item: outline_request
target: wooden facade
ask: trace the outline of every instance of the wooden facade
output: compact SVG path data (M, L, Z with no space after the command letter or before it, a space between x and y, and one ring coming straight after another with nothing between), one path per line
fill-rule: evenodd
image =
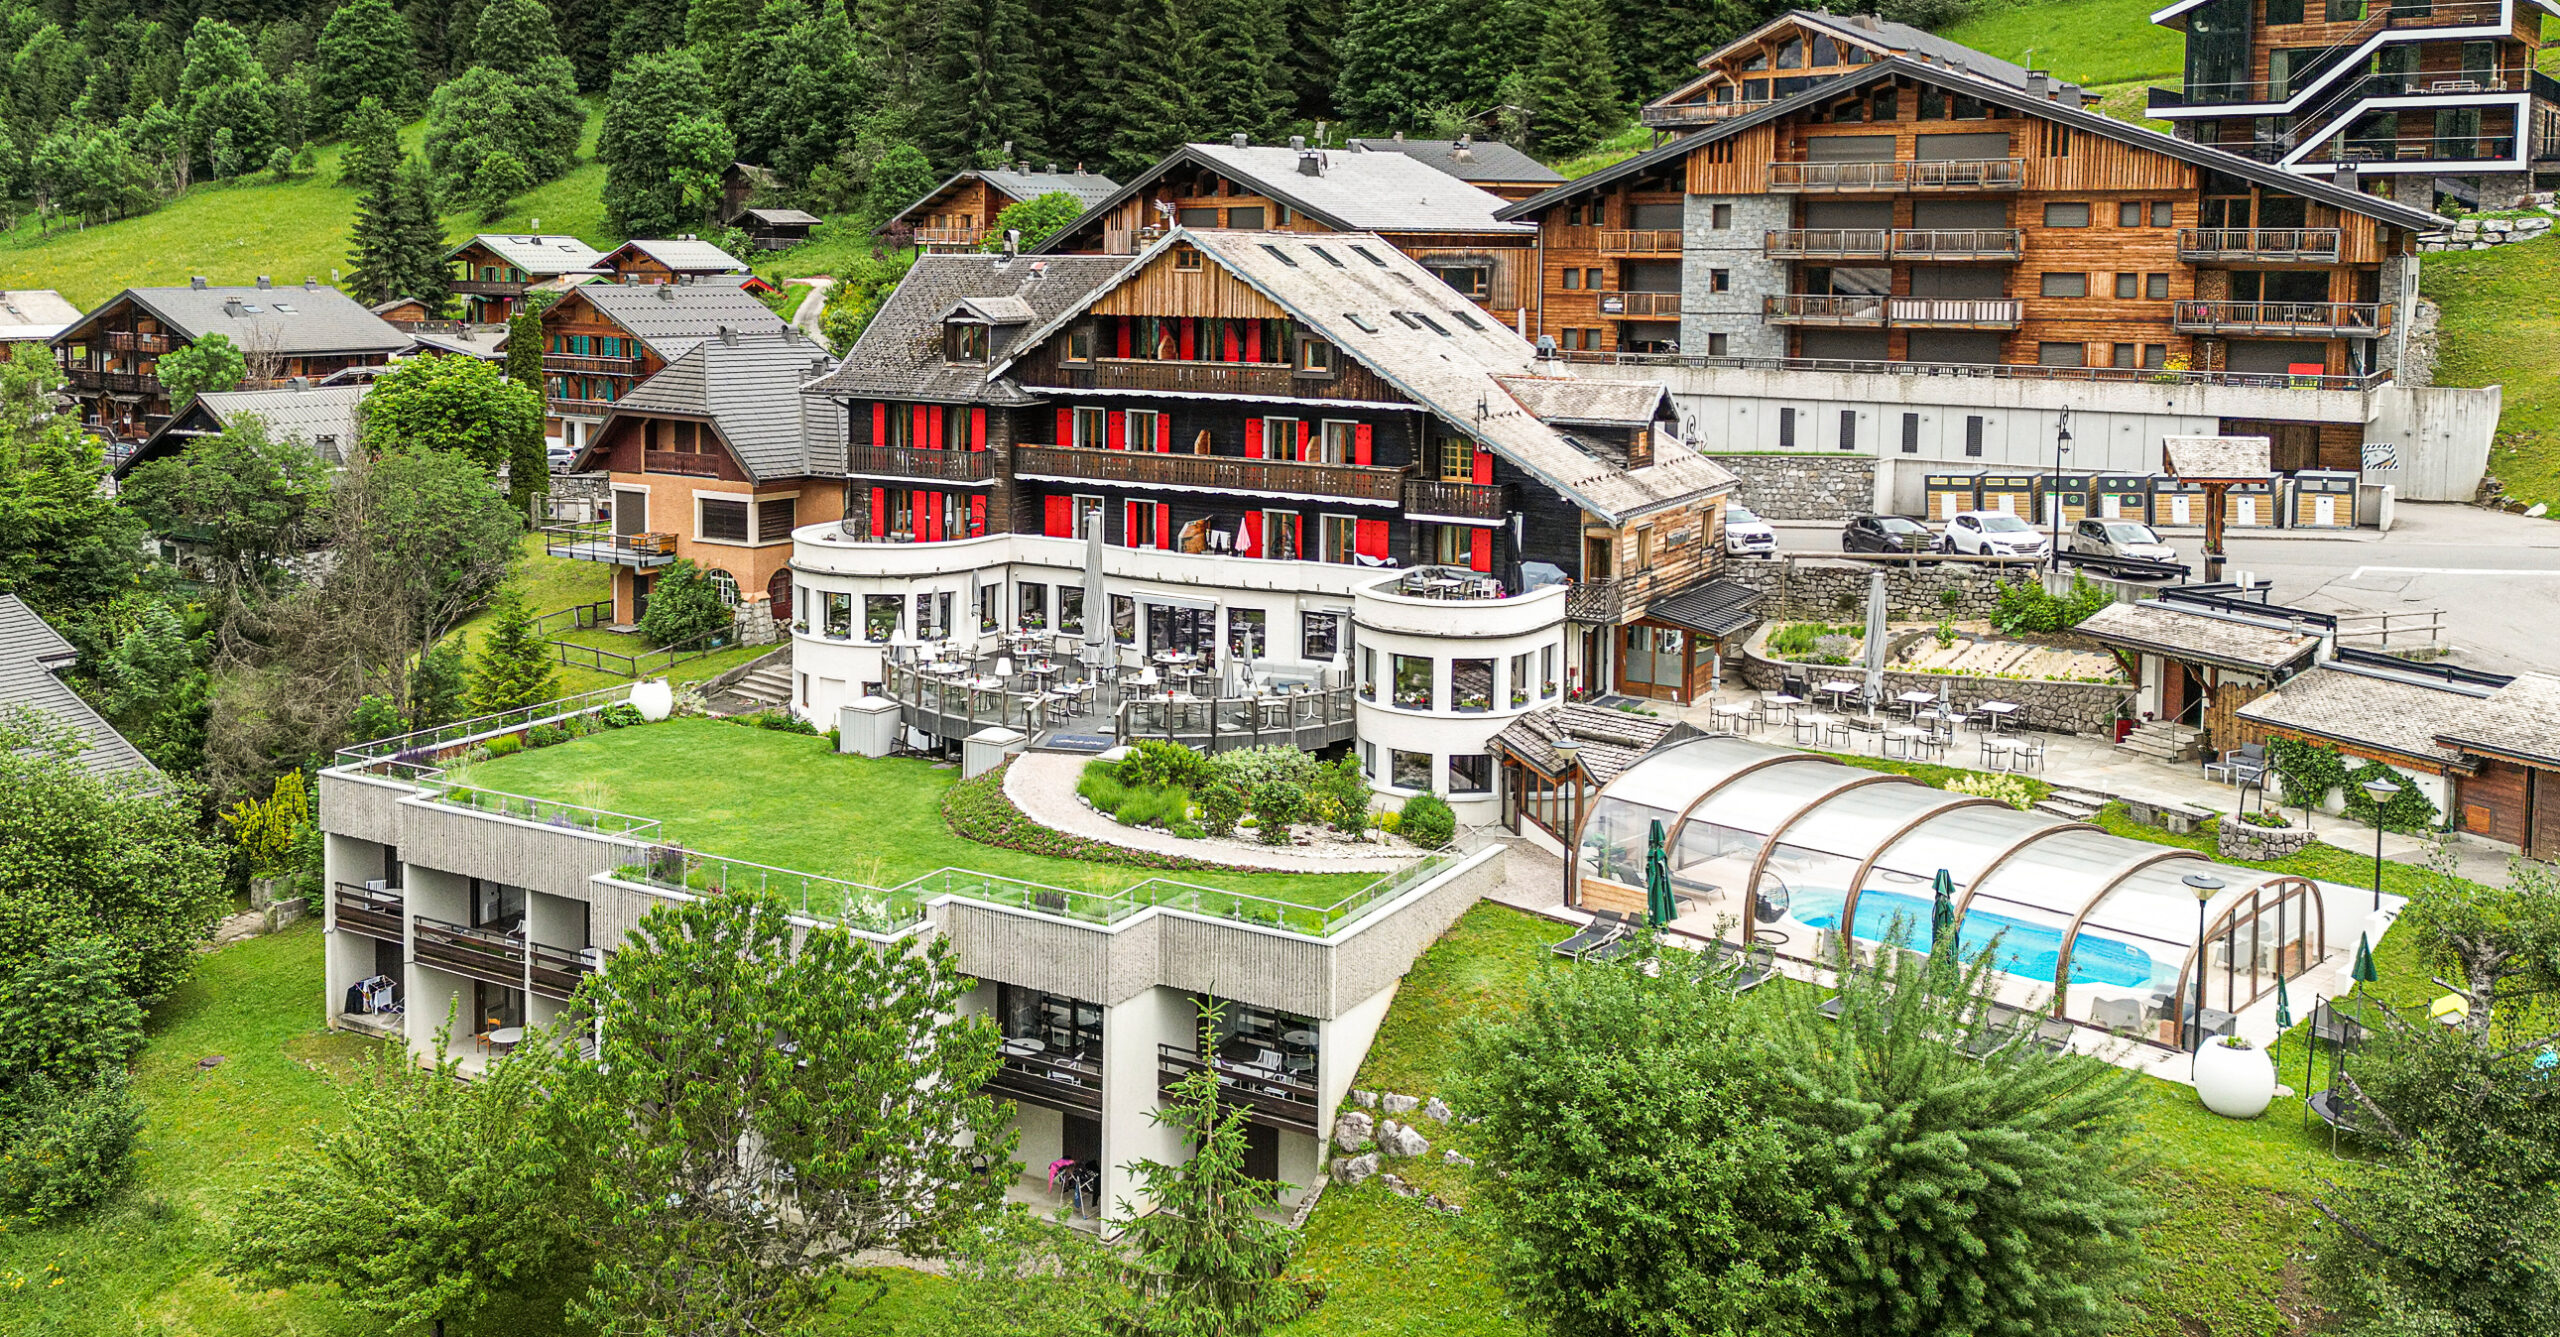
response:
M661 370L666 363L639 338L573 289L543 312L546 436L562 438L566 419L599 419L636 385Z
M604 427L593 448L592 466L610 471L616 533L669 535L674 556L733 582L738 598L769 597L778 623L791 620L790 528L842 518L845 488L837 478L803 477L752 482L714 423L698 415L617 413ZM644 611L653 572L617 564L612 578L616 621L634 625ZM720 518L706 512L706 504L744 504L746 537L721 536Z
M194 342L184 331L171 326L128 295L121 295L55 340L54 348L66 377L64 393L80 405L84 424L112 440L140 443L169 419L172 405L156 373L159 359ZM316 381L354 366L386 365L390 350L282 352L243 346L246 373L238 389L272 389L298 378ZM290 301L297 288L241 290L262 299Z

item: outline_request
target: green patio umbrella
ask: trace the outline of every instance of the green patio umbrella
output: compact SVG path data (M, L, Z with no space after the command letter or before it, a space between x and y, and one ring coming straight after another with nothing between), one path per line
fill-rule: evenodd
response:
M2280 1053L2283 1034L2294 1024L2285 978L2279 971L2276 989L2276 1004L2275 1019L2278 1031L2271 1054L2271 1064L2281 1083L2282 1067ZM2306 1070L2306 1091L2311 1080Z
M1942 868L1937 872L1933 889L1932 924L1932 954L1936 954L1942 947L1951 945L1956 933L1955 890L1950 873Z
M2378 977L2372 958L2368 934L2360 934L2358 951L2351 972L2351 978L2359 984L2376 981Z
M1660 927L1669 923L1677 914L1669 873L1663 826L1659 819L1650 823L1646 863L1647 919L1651 926Z

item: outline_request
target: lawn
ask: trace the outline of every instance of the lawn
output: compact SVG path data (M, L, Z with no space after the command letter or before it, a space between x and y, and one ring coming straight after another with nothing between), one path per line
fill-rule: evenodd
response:
M2482 250L2424 255L2420 290L2442 309L2436 384L2454 386L2503 385L2502 414L2487 468L2511 496L2560 508L2560 311L2550 299L2560 288L2560 244L2547 240Z
M611 599L611 568L608 564L545 555L542 535L534 532L519 540L523 556L510 580L537 616ZM648 674L679 685L706 680L771 652L776 647L737 645ZM566 630L566 619L553 637L626 655L641 655L651 647L645 637L600 629ZM585 667L559 667L560 694L568 695L624 683L631 679ZM494 615L486 609L449 633L447 639L459 643L467 656L474 654Z
M731 858L887 888L947 866L1085 891L1112 892L1155 875L1139 867L1030 854L969 841L948 831L941 812L942 796L959 778L958 770L911 758L872 759L835 753L824 739L699 718L683 718L656 725L616 730L471 766L465 778L471 785L661 819L663 839ZM1374 880L1371 874L1307 875L1186 871L1165 877L1312 906L1329 905Z
M2044 0L2040 3L1987 4L1939 32L1945 38L2023 66L2049 70L2059 79L2092 88L2129 83L2178 82L2183 72L2183 33L2149 22L2158 0Z

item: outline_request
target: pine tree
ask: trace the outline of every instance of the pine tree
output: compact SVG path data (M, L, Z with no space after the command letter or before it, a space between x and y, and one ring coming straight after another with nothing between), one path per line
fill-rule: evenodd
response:
M1289 90L1292 117L1301 121L1333 120L1338 125L1341 116L1335 102L1337 46L1344 24L1344 0L1282 0L1282 26L1286 39L1281 61Z
M1281 60L1288 42L1285 7L1267 0L1204 0L1205 60L1199 75L1201 119L1198 129L1204 137L1219 138L1241 132L1257 143L1273 142L1291 115L1294 101Z
M726 85L741 42L751 27L755 13L747 0L690 0L685 15L685 42L702 62L706 75L714 85Z
M790 182L807 182L817 169L836 160L853 143L858 125L877 107L877 81L859 46L845 6L830 2L816 18L796 22L785 39L787 73L771 109L773 145L766 162Z
M1456 0L1346 0L1347 12L1334 50L1336 69L1335 102L1352 126L1370 130L1409 129L1418 126L1425 107L1462 100L1450 45L1451 35L1459 26L1460 10Z
M1612 30L1618 54L1617 74L1620 93L1642 100L1660 96L1697 76L1696 59L1765 20L1765 11L1739 0L1613 0Z
M686 179L703 168L714 150L726 154L730 141L697 59L688 51L637 56L615 75L596 154L607 170L603 196L609 227L622 236L668 235L705 216L704 202L687 202L700 183Z
M410 28L387 0L351 0L331 14L318 37L311 73L314 108L325 133L337 131L364 98L373 97L403 117L415 115L422 103L417 74L419 60Z
M1113 36L1109 69L1111 82L1101 90L1113 124L1104 148L1104 170L1124 180L1144 172L1174 146L1198 137L1202 109L1194 80L1203 60L1202 41L1186 0L1132 0L1126 19Z
M1039 112L1033 93L1039 82L1040 62L1032 44L1037 35L1024 0L945 0L941 8L934 70L938 91L919 123L919 145L939 170L950 171L968 165L976 154L1012 142L1018 161L1039 153Z
M389 177L375 181L359 199L351 236L349 289L368 304L403 296L425 302L431 310L442 309L446 283L441 232L424 168L414 161L404 159Z
M534 615L517 590L511 585L495 600L488 629L482 635L470 687L471 706L475 714L492 714L550 701L560 695L557 674L547 646L534 626Z
M853 10L853 21L878 80L879 109L883 118L882 132L894 136L909 132L922 116L924 101L934 93L930 78L936 17L935 0L848 0Z
M1619 97L1615 77L1616 62L1609 41L1607 0L1552 0L1529 88L1534 117L1530 127L1538 149L1553 156L1585 150L1625 124L1627 112Z
M398 123L377 98L364 97L345 120L346 146L340 159L340 182L368 192L396 178L402 163Z

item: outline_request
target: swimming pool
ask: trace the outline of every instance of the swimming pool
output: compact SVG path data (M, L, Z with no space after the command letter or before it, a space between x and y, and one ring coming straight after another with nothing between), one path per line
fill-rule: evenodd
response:
M2060 962L2062 929L1974 909L1959 923L1959 952L1969 957L1999 939L1998 967L2006 973L2050 983ZM2135 987L2151 985L2154 978L2153 957L2133 945L2083 930L2074 948L2070 983ZM1850 931L1858 940L1881 942L1897 917L1905 918L1911 946L1925 946L1935 898L1870 888L1859 896L1858 917ZM1792 916L1809 927L1835 928L1846 896L1839 888L1805 887L1793 889Z

